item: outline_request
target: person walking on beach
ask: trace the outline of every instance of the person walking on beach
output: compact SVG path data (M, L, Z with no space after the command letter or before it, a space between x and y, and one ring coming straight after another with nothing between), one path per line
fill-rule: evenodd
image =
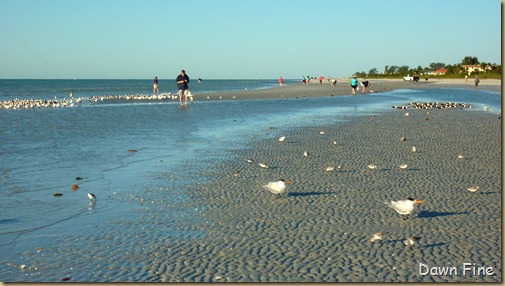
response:
M352 76L351 84L352 90L352 94L356 94L357 84L358 86L358 81L355 75Z
M477 75L474 81L476 89L477 88L480 81L480 79L478 77Z
M158 94L159 91L158 86L158 78L159 77L155 76L153 82L153 92L154 94Z
M188 84L190 80L188 75L185 72L185 70L182 70L180 75L177 76L176 81L178 85L179 93L180 104L182 105L183 103L183 95L184 97L184 104L187 104L187 97L186 92L188 89Z
M468 82L468 75L465 75L465 82Z
M362 89L362 93L365 93L368 86L372 84L368 82L370 81L363 81L365 82L361 82Z
M279 79L279 84L282 88L283 84L283 80L284 82L282 75Z
M320 84L322 84L322 82L324 78L323 76L320 76L319 79Z

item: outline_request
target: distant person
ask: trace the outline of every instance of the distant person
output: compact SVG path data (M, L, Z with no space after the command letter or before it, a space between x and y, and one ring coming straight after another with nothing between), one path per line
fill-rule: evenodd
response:
M362 89L362 93L365 93L368 86L372 84L368 82L370 81L363 81L365 82L361 82Z
M282 75L279 79L279 86L283 86L283 82L284 82Z
M358 81L355 75L352 76L351 84L352 90L352 94L356 94L357 87L358 85Z
M328 83L331 83L331 77L329 76L327 76L327 79Z
M204 81L200 78L198 78L198 83L202 83Z
M308 74L307 77L306 83L307 85L310 83L311 79L311 78Z
M334 87L336 87L337 81L337 79L335 78L331 80L331 85Z
M476 89L477 88L480 81L480 79L478 77L477 75L474 81Z
M177 76L176 81L178 85L179 92L178 92L181 106L183 103L183 95L184 97L184 104L187 104L187 95L186 90L188 90L188 84L190 80L188 76L185 72L185 70L182 70L180 75Z
M304 75L302 81L302 82L306 84L306 79Z
M320 76L319 79L320 84L322 84L322 82L324 78L323 76Z
M468 82L468 75L465 75L465 82Z
M154 94L158 94L159 91L158 86L158 78L156 75L153 81L153 92Z

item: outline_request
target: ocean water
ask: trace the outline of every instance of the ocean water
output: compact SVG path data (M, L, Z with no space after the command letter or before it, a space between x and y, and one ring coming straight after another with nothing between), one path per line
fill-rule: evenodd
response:
M153 94L153 79L140 80L74 80L70 79L64 80L12 80L0 79L0 100L27 99L56 99L68 98L69 91L73 89L75 98L81 97L88 98L92 96L115 95ZM190 78L189 89L196 93L221 92L243 90L254 90L267 88L278 86L278 80L203 80L200 84L197 79ZM178 90L174 79L159 79L159 92L177 94ZM298 83L301 81L288 79L284 81L286 85Z
M312 98L196 102L181 108L177 102L103 103L99 105L84 104L74 108L11 110L0 110L0 242L0 281L19 282L47 282L60 281L69 274L74 281L130 281L127 273L117 272L113 277L96 271L109 261L129 258L129 254L117 254L128 249L139 260L152 258L143 257L148 242L205 237L205 233L199 227L199 215L206 207L194 205L187 195L188 187L206 181L207 177L198 176L218 161L233 158L233 150L244 148L247 142L281 135L283 130L296 127L331 124L366 115L375 114L391 110L391 106L416 101L448 101L472 104L475 112L483 112L484 105L501 113L501 94L496 92L455 89L427 89L423 90L404 90L355 96L343 96ZM33 85L28 93L18 94L11 89L4 89L0 98L15 97L50 98L66 91L69 87L60 81L52 83L44 81ZM120 90L110 91L111 87L95 86L89 81L75 90L88 89L86 96L112 94L134 94L143 83L127 91ZM258 89L270 87L270 82L257 83L235 81L225 90ZM93 204L87 197L88 192L96 195L97 201ZM79 189L75 191L71 189L72 184L79 184ZM62 193L62 197L54 197L53 193ZM152 85L147 81L147 94ZM214 91L219 87L212 87L205 91ZM150 223L138 226L137 221Z

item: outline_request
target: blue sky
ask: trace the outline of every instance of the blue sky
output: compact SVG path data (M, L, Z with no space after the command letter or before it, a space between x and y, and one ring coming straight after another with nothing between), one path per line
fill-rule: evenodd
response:
M331 0L310 1L286 0L186 0L182 1L86 0L1 0L0 8L0 78L69 79L148 79L157 76L161 79L173 78L184 68L192 78L217 79L251 79L300 78L304 75L319 76L346 77L357 71L368 71L375 66L381 73L386 65L428 66L431 62L460 63L465 56L476 56L482 62L501 63L501 2L497 0L425 0L421 1L387 0L382 1L370 0L345 1Z

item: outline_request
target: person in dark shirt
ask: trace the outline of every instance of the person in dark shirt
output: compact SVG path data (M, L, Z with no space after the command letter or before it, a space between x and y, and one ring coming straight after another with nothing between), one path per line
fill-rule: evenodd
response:
M370 81L365 81L361 83L362 89L362 93L365 93L367 88L372 84L368 82Z
M153 92L154 94L158 94L159 89L158 88L158 77L156 76L153 81Z
M187 104L187 97L186 92L188 89L188 84L190 80L188 76L185 72L185 70L182 70L180 75L177 76L176 81L178 85L180 102L181 106L183 103L183 94L184 96L184 104Z

